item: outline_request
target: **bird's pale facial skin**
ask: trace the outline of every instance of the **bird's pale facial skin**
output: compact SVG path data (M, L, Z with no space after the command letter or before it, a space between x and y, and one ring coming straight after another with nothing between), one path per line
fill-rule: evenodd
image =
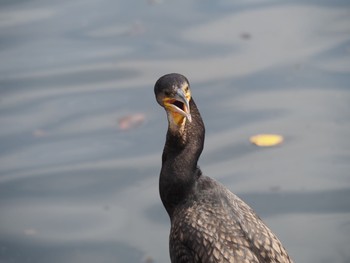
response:
M169 117L169 121L173 123L170 124L174 124L178 127L183 127L187 119L191 123L192 119L190 112L189 102L191 98L191 94L190 89L189 89L187 84L184 84L181 88L177 90L177 93L173 96L166 96L163 100L163 104L167 112Z

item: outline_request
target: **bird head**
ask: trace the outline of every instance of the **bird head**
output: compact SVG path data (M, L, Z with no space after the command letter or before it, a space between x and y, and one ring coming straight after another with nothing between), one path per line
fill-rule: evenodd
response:
M157 102L165 109L167 113L170 126L178 129L185 126L186 120L190 122L192 121L190 110L190 106L191 94L187 78L179 74L174 73L165 75L158 79L155 85L154 90Z

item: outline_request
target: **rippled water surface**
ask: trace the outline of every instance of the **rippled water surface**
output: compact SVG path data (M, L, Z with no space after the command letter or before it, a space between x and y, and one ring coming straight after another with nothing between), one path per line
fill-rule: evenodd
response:
M181 72L190 79L193 95L205 121L207 132L205 148L200 161L204 173L221 181L253 207L280 238L295 262L350 262L350 74L350 5L348 1L172 1L160 0L128 1L94 0L8 1L0 1L0 262L63 262L67 263L118 262L170 262L168 254L169 221L158 196L158 176L167 123L165 114L154 99L153 86L158 77L168 72ZM277 133L285 136L285 142L279 147L264 149L249 144L249 136L262 132Z

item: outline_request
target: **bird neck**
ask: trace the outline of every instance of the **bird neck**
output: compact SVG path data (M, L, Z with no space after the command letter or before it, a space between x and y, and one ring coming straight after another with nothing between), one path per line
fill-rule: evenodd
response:
M202 174L197 164L198 160L203 149L204 144L205 130L203 122L195 102L191 98L190 105L192 122L186 121L185 126L182 132L177 132L172 129L168 128L167 136L162 158L162 167L159 184L161 200L171 219L174 210L176 206L184 202L190 193L198 178Z

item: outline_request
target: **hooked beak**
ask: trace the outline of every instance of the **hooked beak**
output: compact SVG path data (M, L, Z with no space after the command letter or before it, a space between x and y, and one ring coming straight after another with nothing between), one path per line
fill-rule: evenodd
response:
M178 114L184 117L190 122L192 122L192 118L190 112L190 107L189 103L190 97L188 98L182 89L178 89L175 94L176 95L171 98L165 98L164 101L164 106L169 110L176 116ZM173 118L176 119L178 118Z

